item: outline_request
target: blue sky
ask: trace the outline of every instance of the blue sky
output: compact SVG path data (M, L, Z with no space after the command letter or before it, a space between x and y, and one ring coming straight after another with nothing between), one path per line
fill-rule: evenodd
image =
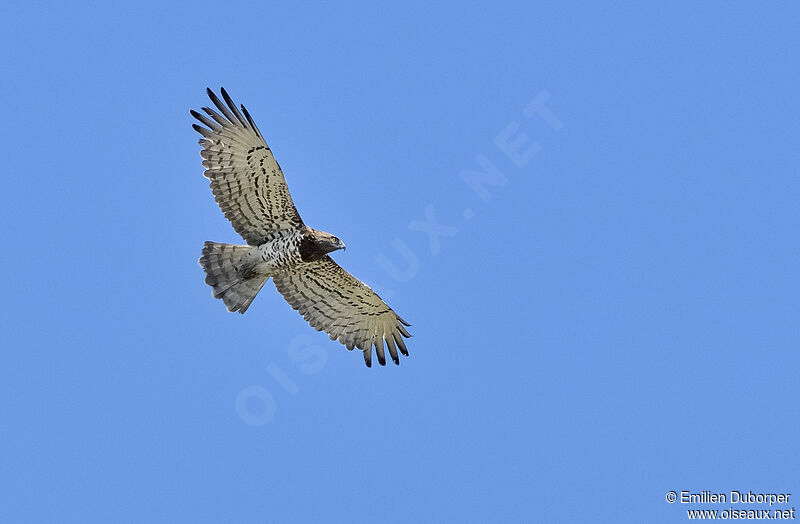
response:
M793 493L800 498L798 439L798 291L800 50L798 6L745 3L472 3L339 5L243 3L19 4L1 6L4 191L0 373L0 520L6 522L396 522L421 521L682 522L694 506L664 501L669 490ZM246 315L229 314L211 295L197 261L204 240L240 242L212 200L188 110L208 104L205 87L224 87L251 111L284 170L305 223L338 235L349 247L333 258L376 289L412 325L409 353L399 366L365 368L362 358L314 331L267 284ZM492 183L468 184L482 170Z

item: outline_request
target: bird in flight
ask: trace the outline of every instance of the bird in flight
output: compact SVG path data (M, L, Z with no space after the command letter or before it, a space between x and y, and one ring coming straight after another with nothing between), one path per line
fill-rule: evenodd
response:
M203 125L193 124L193 128L201 135L203 165L216 201L226 217L248 245L205 242L199 262L206 274L206 283L213 288L213 297L222 299L228 310L244 313L270 277L281 295L311 326L328 334L331 340L337 340L351 350L356 347L362 350L366 366L371 367L373 346L379 363L385 365L385 346L395 364L399 364L398 352L409 356L403 337L411 337L404 326L410 325L399 316L368 286L339 266L328 254L346 247L335 235L305 226L293 202L283 172L249 113L242 104L240 112L226 91L221 89L222 100L209 88L207 93L217 110L203 106L203 114L191 109L190 114Z

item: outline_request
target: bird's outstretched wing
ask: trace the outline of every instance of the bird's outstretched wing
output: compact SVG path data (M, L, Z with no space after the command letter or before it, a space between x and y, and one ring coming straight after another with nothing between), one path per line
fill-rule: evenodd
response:
M411 337L404 327L410 325L401 318L369 287L346 271L327 255L320 260L299 266L296 269L272 275L277 289L292 307L296 310L316 329L327 332L332 340L337 339L351 351L355 346L363 350L366 365L371 366L372 350L374 346L380 364L385 366L384 342L394 363L399 365L398 350L407 357L408 353L402 337Z
M202 123L205 127L193 123L193 128L205 137L198 142L204 147L201 153L206 170L204 176L208 178L216 201L237 232L251 245L259 245L265 242L272 233L283 230L302 228L303 223L294 205L283 174L269 147L244 106L239 111L225 90L220 89L225 104L209 88L207 94L220 113L208 107L203 107L204 115L192 110L191 115Z

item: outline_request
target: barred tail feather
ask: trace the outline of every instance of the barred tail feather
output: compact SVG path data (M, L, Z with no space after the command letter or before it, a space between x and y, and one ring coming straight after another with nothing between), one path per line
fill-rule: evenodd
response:
M205 242L201 257L199 261L206 274L205 282L213 288L213 297L221 298L229 311L234 312L244 313L248 308L269 277L268 275L250 274L241 265L243 258L251 252L254 248L250 246L242 246L211 242Z

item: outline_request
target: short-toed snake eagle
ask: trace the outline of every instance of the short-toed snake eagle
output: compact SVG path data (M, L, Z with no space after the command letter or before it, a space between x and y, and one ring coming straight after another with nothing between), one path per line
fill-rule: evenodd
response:
M248 245L234 245L205 241L200 263L206 273L206 283L213 288L213 297L222 299L229 311L245 312L270 276L277 289L287 301L313 328L327 332L331 340L337 340L351 350L355 347L362 349L366 365L371 366L373 346L381 366L386 364L384 343L394 363L399 364L398 352L409 355L403 338L410 336L404 326L409 326L368 286L339 266L327 253L346 248L345 244L335 236L306 226L294 205L284 176L268 145L244 105L239 111L225 90L221 88L222 102L210 88L207 93L217 110L203 106L204 115L193 110L190 114L204 125L192 125L203 137L200 141L203 165L216 201L225 215Z

